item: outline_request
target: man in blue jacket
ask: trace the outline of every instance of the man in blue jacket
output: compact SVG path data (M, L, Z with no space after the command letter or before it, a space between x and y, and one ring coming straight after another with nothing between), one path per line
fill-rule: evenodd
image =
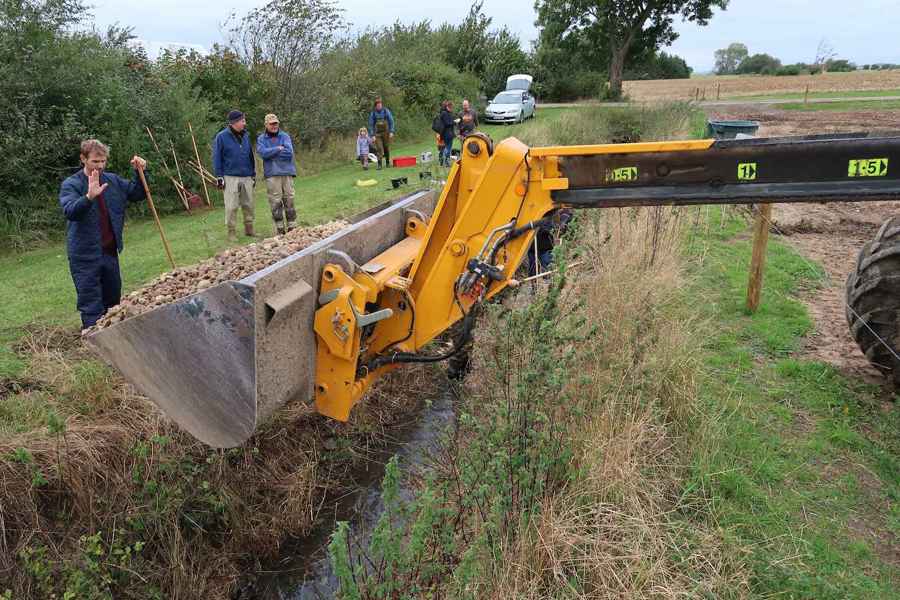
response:
M237 209L241 208L243 215L245 234L250 237L254 237L254 214L253 191L256 173L252 144L249 134L246 130L246 118L240 110L232 110L227 115L228 125L215 136L212 146L212 162L218 188L223 190L228 241L237 242L236 223Z
M277 115L267 114L264 119L266 131L258 136L256 150L262 159L267 190L267 196L278 235L282 235L296 227L296 211L294 205L294 180L296 169L291 137L281 129Z
M390 168L390 141L394 138L395 125L393 116L390 110L383 106L381 97L375 99L374 107L369 116L368 130L371 137L374 137L376 152L378 159L377 169L382 169L382 159L386 166Z
M110 308L118 304L121 296L121 278L117 254L123 250L123 228L127 203L145 199L145 191L136 171L131 181L105 171L109 153L108 147L95 139L82 141L80 156L83 168L62 182L58 201L67 220L67 251L70 270L76 290L76 305L81 314L83 330L91 327ZM136 154L130 161L135 169L145 167L147 162Z

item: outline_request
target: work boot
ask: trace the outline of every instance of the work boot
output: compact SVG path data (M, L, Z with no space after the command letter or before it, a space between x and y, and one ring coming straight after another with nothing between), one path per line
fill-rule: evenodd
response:
M382 168L382 161L380 158L377 163L376 170L381 170Z
M287 232L286 231L284 227L280 225L276 225L276 234L279 235L283 235Z
M227 241L230 243L236 243L237 241L237 236L235 228L232 227L228 229L227 237Z
M256 237L254 234L254 227L252 223L248 224L245 224L244 228L245 230L245 235L248 237Z
M287 225L287 232L294 231L292 230L296 229L296 223L292 222L289 222Z

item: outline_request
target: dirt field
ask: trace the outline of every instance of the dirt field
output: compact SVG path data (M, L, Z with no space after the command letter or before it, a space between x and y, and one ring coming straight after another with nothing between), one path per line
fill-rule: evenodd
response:
M828 73L821 75L779 76L717 76L672 80L626 81L624 85L625 93L633 100L639 101L658 100L685 100L694 98L698 87L706 100L716 100L718 87L722 99L767 94L792 93L803 93L808 85L811 92L842 92L860 90L890 90L900 88L900 69L890 71L859 71L847 73Z
M822 289L809 295L805 300L815 321L815 332L809 336L804 352L805 356L832 364L845 374L883 385L885 380L868 362L850 335L844 313L844 287L847 275L854 266L860 247L873 238L883 221L900 212L900 204L892 202L776 205L773 212L773 232L782 234L785 240L807 257L824 265L828 278ZM854 131L900 129L900 111L820 112L805 113L750 107L744 110L710 113L711 118L760 120L759 136L771 136Z

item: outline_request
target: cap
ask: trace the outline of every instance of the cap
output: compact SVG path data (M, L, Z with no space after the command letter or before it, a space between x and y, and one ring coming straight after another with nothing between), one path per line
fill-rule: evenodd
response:
M266 115L264 119L264 123L267 125L271 123L279 123L279 119L278 118L275 114L270 113Z
M237 110L232 110L227 114L227 119L229 123L233 123L242 119L244 115L241 111Z

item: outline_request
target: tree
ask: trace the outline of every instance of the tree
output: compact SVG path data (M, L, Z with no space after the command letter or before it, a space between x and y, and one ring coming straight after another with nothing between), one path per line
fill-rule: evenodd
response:
M849 72L857 70L857 65L845 59L829 59L824 65L824 72Z
M822 38L817 46L816 55L813 64L818 67L823 72L827 71L826 70L827 63L835 57L836 53L833 47L826 38Z
M229 45L239 58L257 74L270 69L275 91L274 106L294 107L294 100L302 91L299 85L301 77L320 66L323 56L339 43L339 34L346 26L342 16L342 10L329 0L272 0L265 5L252 10L242 18L232 15L227 24Z
M727 48L716 50L714 54L715 60L715 71L717 75L734 74L742 61L747 58L749 54L747 46L742 43L732 43Z
M780 60L765 53L759 53L746 58L741 62L736 71L737 74L755 74L772 75L776 74L782 65Z
M563 39L568 38L573 44L605 48L608 59L609 86L608 95L614 98L621 96L623 74L627 58L635 45L654 51L673 42L678 36L673 27L674 16L679 15L685 20L705 26L712 16L714 7L725 8L729 0L537 0L535 6L538 16L538 26Z

